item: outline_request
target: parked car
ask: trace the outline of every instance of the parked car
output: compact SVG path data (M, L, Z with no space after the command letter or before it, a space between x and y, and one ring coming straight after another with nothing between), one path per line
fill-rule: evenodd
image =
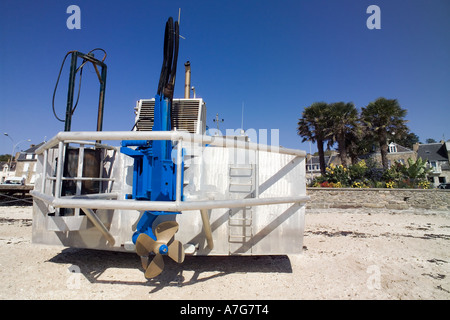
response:
M26 184L25 183L25 179L20 177L10 177L5 179L4 184L22 185Z
M439 187L436 188L443 189L450 189L450 183L443 183L437 186Z

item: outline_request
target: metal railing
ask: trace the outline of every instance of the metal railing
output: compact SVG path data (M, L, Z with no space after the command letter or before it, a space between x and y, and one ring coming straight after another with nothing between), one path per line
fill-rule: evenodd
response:
M80 182L85 180L112 181L112 178L89 178L77 177L73 178L63 177L63 161L57 161L56 177L47 177L48 150L58 145L58 159L64 159L64 146L69 143L90 144L103 148L112 149L117 149L108 145L90 142L89 140L99 141L128 140L169 140L177 142L177 164L180 164L183 143L191 143L221 147L270 152L290 155L303 158L307 155L305 151L254 143L220 136L209 136L177 131L147 131L143 132L129 131L113 131L91 132L60 132L45 144L36 150L36 154L44 154L42 187L40 191L35 190L31 192L34 197L41 200L55 208L79 208L104 209L144 210L176 212L194 210L201 210L217 208L235 208L247 206L254 206L287 203L306 203L310 198L305 195L281 197L260 198L259 192L255 192L255 198L251 198L207 201L181 201L181 166L177 165L176 178L176 200L171 202L163 201L117 200L117 195L112 193L68 196L61 196L62 181L72 179ZM54 180L55 188L55 195L45 194L45 180Z

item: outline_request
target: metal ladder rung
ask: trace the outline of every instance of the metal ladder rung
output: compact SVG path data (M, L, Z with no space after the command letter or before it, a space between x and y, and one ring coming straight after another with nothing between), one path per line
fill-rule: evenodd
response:
M248 241L251 237L252 236L249 236L229 235L228 242L231 243L244 243Z
M245 252L251 252L251 240L253 237L253 221L252 219L253 211L251 206L246 206L242 208L230 210L228 218L228 234L229 250L230 254L241 254ZM246 195L252 196L250 195L254 192L255 184L255 172L254 165L229 165L228 178L229 178L228 191L233 197L242 198Z
M251 227L252 225L252 219L234 219L234 218L228 220L228 225L231 227ZM233 223L234 222L236 223Z
M234 166L230 165L229 168L232 169L251 169L254 167L250 164L245 164L247 165L238 166Z

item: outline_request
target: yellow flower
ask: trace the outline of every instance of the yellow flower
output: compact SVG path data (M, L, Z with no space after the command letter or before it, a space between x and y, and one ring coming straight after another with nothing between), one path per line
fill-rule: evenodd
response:
M362 168L367 168L367 164L366 164L365 160L362 160L358 162L358 165Z
M419 182L418 186L421 188L425 189L429 189L430 185L430 182L426 181L422 181L420 182Z

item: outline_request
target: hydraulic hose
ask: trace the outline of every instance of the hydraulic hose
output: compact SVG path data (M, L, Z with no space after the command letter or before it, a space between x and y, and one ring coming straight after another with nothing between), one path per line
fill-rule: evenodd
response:
M163 95L171 100L173 96L176 74L178 53L179 41L179 27L178 22L173 23L173 19L171 16L166 23L165 30L164 42L163 61L158 87L157 94L159 95L163 94Z

